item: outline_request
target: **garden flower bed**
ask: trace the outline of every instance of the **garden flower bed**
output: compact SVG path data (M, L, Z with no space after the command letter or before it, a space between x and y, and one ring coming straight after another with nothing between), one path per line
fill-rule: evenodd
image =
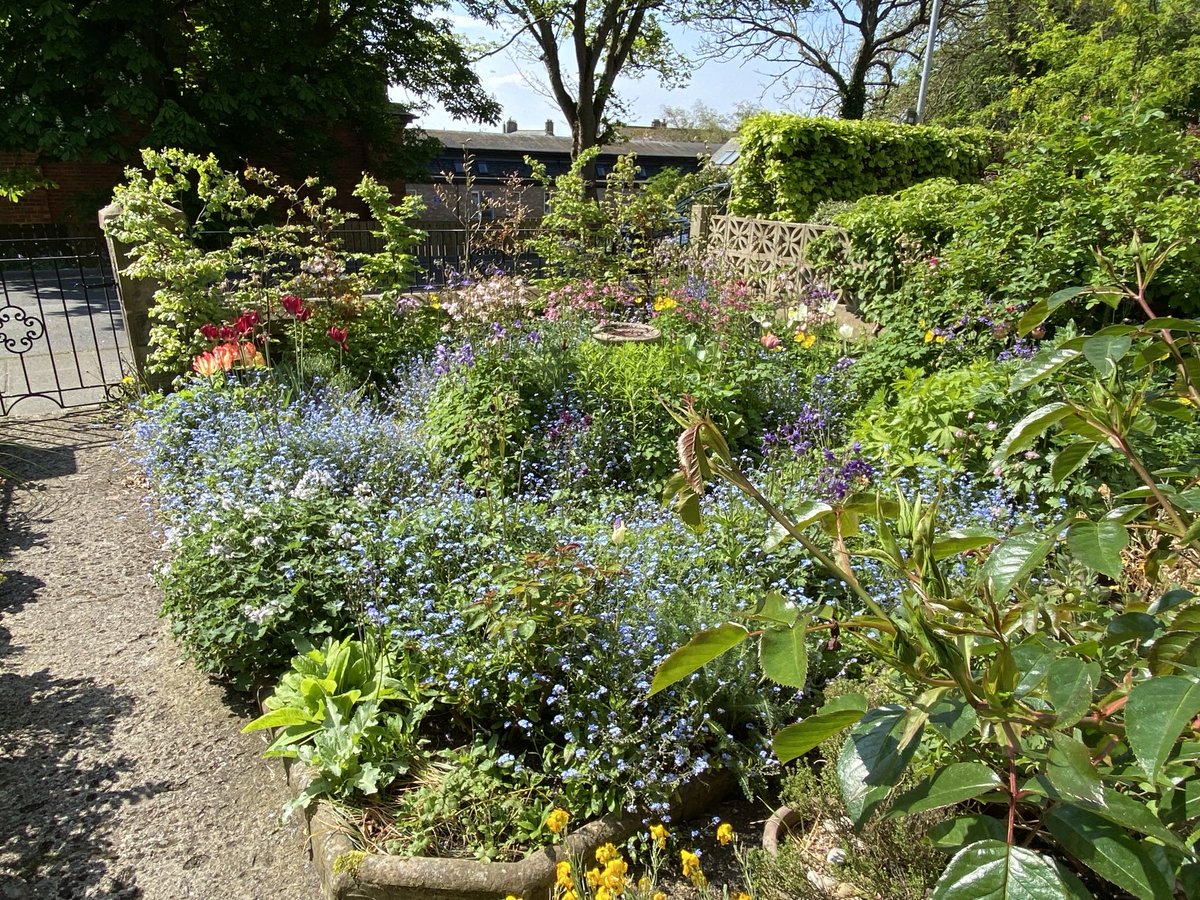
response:
M1127 238L1090 286L1000 303L974 291L979 261L937 228L874 245L888 228L918 228L898 215L868 228L882 200L864 198L842 252L870 257L847 281L877 292L866 306L884 326L876 338L836 327L836 296L822 286L777 284L782 302L705 259L653 253L587 278L588 253L563 255L579 276L538 291L494 272L423 303L391 293L365 304L357 277L334 256L323 269L324 305L298 299L310 273L280 277L279 254L309 252L300 240L265 256L269 277L247 277L224 299L205 274L187 288L225 309L211 322L176 295L158 359L194 369L173 394L143 402L132 440L174 554L160 574L165 612L184 651L208 674L269 695L255 728L277 729L268 752L308 771L292 808L314 808L333 892L431 891L430 865L460 871L483 890L541 891L552 874L556 898L654 897L681 792L717 772L780 797L803 818L865 836L830 856L864 891L952 900L977 883L999 896L1019 882L1043 898L1196 894L1197 572L1200 567L1196 343L1190 283L1170 266L1188 244L1148 245L1117 197L1111 217ZM1020 162L986 191L1009 191L1025 170L1078 171L1080 152L1116 166L1104 137L1089 133ZM785 851L737 875L751 900L773 882L837 883ZM592 329L615 319L652 326L656 341L597 342ZM709 889L698 854L677 835L682 879L703 896ZM556 856L563 808L581 822L571 860ZM1163 177L1185 206L1197 197L1175 174ZM622 852L606 842L631 828L637 833ZM623 851L645 872L634 881ZM780 787L780 765L798 761Z

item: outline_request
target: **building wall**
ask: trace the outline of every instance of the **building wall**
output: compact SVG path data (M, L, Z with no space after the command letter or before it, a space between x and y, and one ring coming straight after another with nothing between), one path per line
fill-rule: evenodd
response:
M0 153L0 168L33 167L58 187L32 191L16 203L0 199L0 226L33 225L58 225L76 233L98 232L97 211L111 202L114 187L123 181L126 164L82 161L43 161L39 164L33 153ZM338 193L337 206L358 215L366 215L366 206L351 195L365 171L371 171L371 161L364 143L350 127L343 127L334 133L341 150L329 176L321 182L334 186ZM402 196L406 185L401 180L381 179L397 196ZM275 170L281 169L280 160L263 159L250 162Z

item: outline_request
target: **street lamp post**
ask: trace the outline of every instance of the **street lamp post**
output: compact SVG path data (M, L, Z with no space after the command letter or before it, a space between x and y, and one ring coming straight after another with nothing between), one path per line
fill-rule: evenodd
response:
M933 0L926 46L915 114L915 124L921 124L924 119L929 77L931 71L933 50L937 32L941 4L941 0Z

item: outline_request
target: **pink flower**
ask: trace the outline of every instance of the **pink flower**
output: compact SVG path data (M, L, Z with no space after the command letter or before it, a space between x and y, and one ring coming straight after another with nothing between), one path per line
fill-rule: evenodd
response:
M933 256L928 259L927 262L928 266L932 269L936 269L941 265L941 261L939 257Z
M768 333L760 336L760 344L765 348L769 350L776 350L780 345L780 339L774 333Z

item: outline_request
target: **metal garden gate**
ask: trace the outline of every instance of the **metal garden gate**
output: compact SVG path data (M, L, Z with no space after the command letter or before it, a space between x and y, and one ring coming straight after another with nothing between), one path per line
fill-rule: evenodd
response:
M8 415L23 401L22 413L43 413L55 407L60 409L97 404L109 398L125 373L129 354L112 268L104 242L96 237L49 237L0 240L0 415Z

